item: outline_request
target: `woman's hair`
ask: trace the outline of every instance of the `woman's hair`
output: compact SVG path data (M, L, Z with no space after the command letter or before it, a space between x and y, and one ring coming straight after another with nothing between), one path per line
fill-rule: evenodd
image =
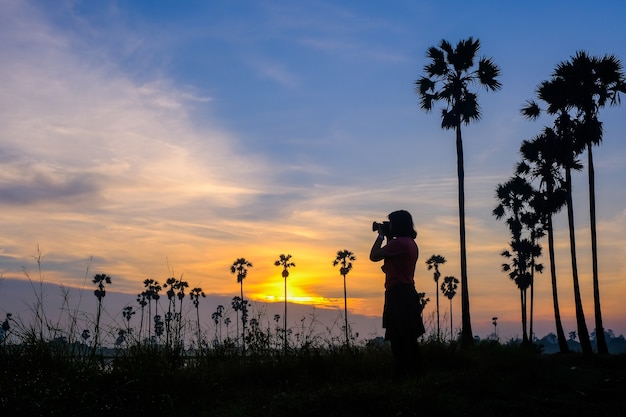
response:
M388 215L389 220L392 225L392 235L398 237L410 237L414 239L416 238L417 234L415 230L411 214L407 211L403 210L399 210L393 212Z

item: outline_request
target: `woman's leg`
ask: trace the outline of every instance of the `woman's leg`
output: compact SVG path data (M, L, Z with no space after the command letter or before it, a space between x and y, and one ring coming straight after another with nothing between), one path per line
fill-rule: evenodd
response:
M421 350L417 341L417 338L406 335L402 335L391 339L391 348L395 363L395 370L397 375L400 376L416 375L421 371L422 363L422 359Z

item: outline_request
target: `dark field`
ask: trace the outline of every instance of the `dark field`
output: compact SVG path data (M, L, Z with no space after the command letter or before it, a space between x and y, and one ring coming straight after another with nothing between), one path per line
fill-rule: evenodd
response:
M207 352L192 358L182 358L166 351L146 348L125 353L114 360L65 354L45 343L34 343L26 346L0 348L0 415L5 416L131 416L145 415L166 416L508 416L626 416L626 355L594 356L585 357L580 354L546 355L522 347L485 343L466 349L460 349L455 345L428 343L423 346L425 368L419 377L396 378L391 371L391 356L386 346L297 351L285 356L239 356Z

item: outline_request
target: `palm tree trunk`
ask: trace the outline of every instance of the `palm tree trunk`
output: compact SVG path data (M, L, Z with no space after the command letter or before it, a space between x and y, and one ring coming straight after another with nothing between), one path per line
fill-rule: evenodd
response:
M344 307L345 313L344 311L345 321L345 330L346 342L346 346L349 347L349 333L348 328L347 307L347 299L346 280L346 276L344 273L343 277L344 283Z
M236 309L236 334L235 339L236 341L239 337L239 316L238 309Z
M527 326L526 295L525 291L527 290L520 289L520 297L521 311L522 333L523 333L522 338L522 345L528 345Z
M529 318L529 337L531 344L533 341L533 332L534 332L533 328L534 322L533 324L534 318L534 277L535 271L534 264L535 260L533 254L533 260L531 264L531 270L530 291L530 295ZM535 243L533 240L533 244Z
M153 343L152 342L151 336L152 324L151 302L151 300L150 298L148 305L148 336L149 344Z
M585 320L579 284L576 255L575 238L574 219L572 197L571 171L568 167L566 170L567 196L567 208L569 228L570 246L574 292L577 327L579 340L584 354L589 355L593 353Z
M202 350L201 349L201 335L200 322L199 309L198 305L196 305L197 319L197 327L198 345L198 351Z
M520 287L520 299L521 313L522 335L522 344L524 345L528 344L527 327L527 312L526 293L526 289ZM519 271L518 279L524 278L525 274L525 267L524 269L525 262L523 258L523 254L521 250L518 250L517 255L517 259ZM515 236L515 242L519 247L520 243L520 238Z
M437 320L437 341L441 340L440 339L440 320L439 301L439 292L438 281L434 281L436 282L436 300Z
M101 314L101 304L102 306L101 300L98 300L98 305L96 321L95 330L94 344L93 348L93 352L94 356L97 351L97 347L99 343L99 340L100 326L99 326Z
M551 281L554 313L555 317L555 323L559 348L561 353L567 353L569 350L565 336L561 320L558 299L555 259L554 244L554 238L552 220L552 216L550 213L547 218L548 230L548 246L550 266ZM549 192L551 196L551 188Z
M172 298L170 298L168 304L168 311L167 313L165 322L166 326L166 345L171 348L171 324L172 312L171 314L172 306L172 302L173 304Z
M461 342L463 346L467 347L473 344L473 336L471 327L467 269L466 244L465 218L464 195L464 162L460 119L456 127L456 140L457 162L459 221L460 247L461 281L462 326Z
M453 335L453 325L452 308L452 299L449 300L450 304L450 330L451 334L450 339L451 341L454 340Z
M143 331L144 319L144 312L145 306L143 305L141 305L141 315L140 324L139 335L139 339L140 345L142 342Z
M179 298L179 312L177 318L177 324L176 341L178 348L182 345L181 341L182 327L182 314L183 302L183 298Z
M245 313L244 309L245 307L243 295L243 278L240 282L240 291L242 307L242 349L245 354Z
M595 171L593 163L592 147L591 143L588 143L588 169L589 191L590 223L591 236L592 254L593 286L595 321L595 327L597 347L598 353L604 354L608 354L608 347L606 341L602 320L599 289L598 266L597 240L596 231L595 188Z
M283 327L284 342L283 340L284 346L284 354L287 355L288 346L287 341L287 281L286 283L287 278L285 276L284 278L284 310Z

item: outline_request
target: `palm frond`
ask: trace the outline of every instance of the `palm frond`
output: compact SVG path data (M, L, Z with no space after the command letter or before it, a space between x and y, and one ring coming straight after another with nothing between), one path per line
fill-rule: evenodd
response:
M491 58L480 58L477 73L480 84L484 86L489 90L497 91L502 87L501 83L497 79L497 77L500 76L500 71L499 67L495 64Z
M443 38L440 42L439 47L441 50L445 52L448 56L454 53L454 50L451 44L451 43L444 39Z
M474 40L471 36L468 39L459 41L453 53L448 56L449 63L454 67L457 72L463 72L474 66L474 59L480 47L480 42L478 39Z
M538 118L541 112L541 110L538 104L533 100L527 100L525 105L521 110L522 115L526 118L529 119L534 119Z
M465 95L464 99L457 101L456 110L460 115L460 118L463 123L467 125L474 121L480 120L481 115L480 111L480 107L478 104L477 96L475 93L467 92Z
M424 70L429 76L434 77L441 77L445 75L448 71L445 55L443 51L434 47L430 47L427 51L427 56L431 61L424 66Z
M442 120L441 125L442 129L447 130L452 129L456 129L459 124L457 120L458 120L456 114L444 108L441 112L441 118Z

